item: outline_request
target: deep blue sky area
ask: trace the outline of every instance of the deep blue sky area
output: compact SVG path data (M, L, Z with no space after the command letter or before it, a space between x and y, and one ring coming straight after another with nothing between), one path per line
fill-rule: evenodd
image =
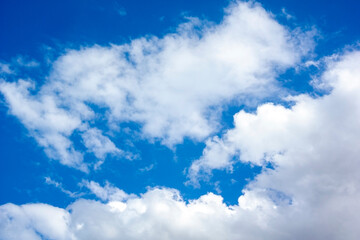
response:
M160 0L148 1L140 0L108 1L84 0L0 0L0 63L11 63L20 58L30 61L34 60L40 63L40 68L31 73L24 74L41 83L48 72L47 58L56 59L64 50L84 46L117 44L126 43L136 38L147 35L162 36L170 32L175 32L177 25L183 22L185 16L192 16L218 23L224 15L224 9L231 1L209 0L192 0L170 1ZM205 145L185 139L184 143L170 149L157 142L137 141L133 147L141 157L131 161L115 158L107 159L99 171L92 171L88 174L60 165L57 161L49 160L41 148L22 125L18 119L8 114L8 108L1 97L0 110L0 205L9 202L20 204L31 202L42 202L66 208L74 199L55 187L45 183L45 177L50 177L55 181L61 182L63 188L73 192L79 192L83 189L77 184L83 179L91 180L104 184L106 180L129 193L139 194L145 192L147 187L165 186L179 189L186 200L196 198L209 191L216 192L218 184L227 203L235 204L243 186L259 172L261 168L242 164L236 165L232 174L218 171L214 172L213 183L203 184L200 189L185 185L186 177L183 171L196 159L200 156ZM297 27L310 28L314 26L318 29L320 34L315 52L319 58L340 50L348 44L355 44L360 37L358 17L360 10L360 2L353 0L338 1L324 0L313 1L307 0L300 1L290 0L265 0L260 2L265 8L273 13L278 21L292 28ZM287 87L292 90L301 92L311 90L307 83L311 76L307 73L295 73L290 71L282 78L292 78ZM229 107L223 117L224 126L232 127L232 117L240 108ZM288 20L282 13L282 9L294 17ZM85 198L93 198L92 194L86 194ZM221 179L220 183L216 183L217 179Z
M160 36L174 30L179 23L183 22L183 16L194 16L216 22L222 19L224 7L228 6L230 1L207 1L203 0L191 1L143 1L139 0L129 1L97 1L93 0L63 1L40 1L2 0L0 4L0 26L2 30L2 36L0 40L0 58L7 60L17 55L42 56L43 47L48 46L57 48L70 47L76 47L95 44L106 45L110 43L122 43L146 34ZM291 22L305 26L316 25L322 32L326 44L321 44L318 50L324 53L331 53L334 48L341 48L345 44L349 44L358 39L360 35L360 29L352 26L356 25L358 12L360 11L360 5L356 0L334 1L312 1L308 0L300 1L266 1L260 1L265 8L276 14L280 14L282 8L295 17Z

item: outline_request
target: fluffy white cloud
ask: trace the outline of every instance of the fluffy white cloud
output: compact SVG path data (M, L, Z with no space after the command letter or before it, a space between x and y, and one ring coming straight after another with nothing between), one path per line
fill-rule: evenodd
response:
M25 235L27 239L37 239L42 235L54 239L224 239L357 239L360 234L359 224L360 179L359 170L360 140L360 52L352 52L328 64L328 69L317 83L321 87L332 88L331 92L327 95L315 98L304 95L293 97L294 105L288 109L280 105L268 104L260 106L256 113L239 112L235 117L235 128L227 132L223 137L209 141L203 157L194 163L193 174L210 173L212 169L220 169L231 167L233 156L237 156L234 161L242 161L262 165L269 161L274 164L274 169L265 169L245 188L236 205L228 206L223 203L222 197L211 193L202 196L198 199L185 202L177 190L153 188L141 196L128 198L122 193L119 198L108 197L121 190L111 186L102 187L95 182L85 182L104 202L79 199L64 210L41 204L17 206L9 204L1 206L0 236L4 239L18 239ZM61 227L54 229L55 224Z
M217 25L206 23L191 17L188 22L180 25L176 33L166 35L161 39L154 37L135 39L128 44L105 47L95 46L66 52L53 63L51 72L43 85L37 88L28 80L20 80L16 82L0 82L0 90L9 106L11 114L15 115L25 125L51 158L58 159L63 164L87 171L88 166L83 162L84 153L79 151L72 140L75 134L83 137L83 145L99 159L98 166L108 154L124 153L96 125L97 121L105 122L105 128L115 129L123 122L134 122L140 124L142 136L151 140L156 139L169 146L182 142L184 137L189 137L195 140L202 140L218 129L218 120L222 105L234 100L244 103L265 97L277 91L275 78L279 72L296 65L313 46L312 38L313 32L303 32L298 29L291 31L274 20L271 14L267 12L258 4L250 2L239 2L229 7L223 21Z
M330 90L330 94L320 97L312 97L308 95L290 96L284 99L294 105L289 108L271 103L264 104L258 107L256 113L248 113L242 110L234 116L234 128L227 131L221 138L215 137L208 140L202 156L199 160L195 161L190 169L190 177L196 180L197 176L210 174L212 169L222 169L231 168L233 164L239 161L246 162L257 165L263 165L270 161L276 166L282 167L289 164L306 163L310 164L320 162L320 167L326 160L329 164L332 159L336 163L338 159L346 158L351 162L359 149L352 147L360 141L357 117L360 116L359 99L360 84L359 77L359 70L356 65L360 63L360 52L353 52L340 56L331 56L332 61L328 62L328 69L319 80L314 81L315 87ZM320 159L315 162L314 158Z
M66 240L75 239L69 231L70 219L70 215L66 210L43 204L29 204L21 206L17 206L13 204L5 204L0 207L0 239L12 240L23 239L40 240L45 238L50 239Z
M72 114L64 109L58 107L58 100L55 95L50 95L34 96L30 95L29 90L34 88L34 84L28 81L20 80L17 82L12 83L2 82L0 88L10 106L11 113L19 118L26 127L31 130L33 135L41 146L45 147L47 153L51 158L59 159L62 164L76 167L86 171L87 167L82 162L82 153L75 150L69 137L73 132L73 131L81 126L81 119L79 115Z
M95 201L81 199L72 204L65 210L42 204L36 204L17 206L10 204L0 206L3 218L0 228L5 235L2 239L15 239L26 234L32 234L28 239L40 239L40 235L53 239L77 239L159 239L262 239L266 236L270 237L282 235L275 230L268 229L267 222L277 215L275 205L268 197L260 198L261 193L249 193L239 199L239 205L229 206L223 203L222 197L211 193L202 196L198 199L187 202L183 201L178 191L171 189L156 189L151 190L139 197L134 197L124 201L114 200L103 203ZM28 208L34 209L29 216L25 214ZM54 234L53 223L58 225L57 232ZM10 238L6 236L15 236L15 238ZM44 224L48 218L49 222Z
M190 182L197 185L201 179L208 180L213 169L231 169L234 164L239 161L257 165L264 166L271 162L275 169L265 169L246 188L249 193L260 190L265 192L276 203L281 205L278 211L282 211L282 205L286 206L286 212L282 212L279 221L286 225L281 229L285 232L292 232L303 239L309 238L316 239L355 239L359 232L356 225L360 218L355 212L359 211L358 203L360 199L360 177L358 173L360 149L356 146L360 144L360 69L360 51L348 52L343 56L333 56L328 64L328 68L319 80L315 81L316 86L329 90L330 94L320 97L311 97L307 95L293 96L288 98L294 105L288 108L270 103L260 106L255 113L240 112L234 116L235 127L224 134L221 138L216 137L209 140L201 158L194 162L190 168L189 173ZM290 224L291 219L296 220L296 224Z

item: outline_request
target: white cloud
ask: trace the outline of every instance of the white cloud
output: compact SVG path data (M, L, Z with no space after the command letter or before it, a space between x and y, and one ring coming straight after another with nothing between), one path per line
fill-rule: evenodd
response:
M331 89L331 93L322 97L314 98L307 95L289 96L286 100L295 104L289 108L271 103L264 104L258 107L256 113L239 112L234 117L235 128L227 131L221 138L217 137L211 138L207 141L207 146L204 150L203 155L200 159L194 162L190 170L190 177L196 179L198 174L209 174L212 169L222 169L231 168L233 164L239 161L251 163L257 165L261 165L271 162L276 165L297 162L293 160L286 161L287 158L298 158L304 154L311 153L328 161L334 157L336 153L332 153L332 157L326 155L333 151L338 151L337 155L341 153L348 154L352 152L348 148L358 141L358 124L355 120L360 113L357 99L360 88L357 65L360 61L359 52L354 52L338 58L342 59L334 62L335 56L331 57L334 61L328 62L328 69L316 83L316 87ZM342 141L350 141L346 144L338 145ZM301 162L308 161L312 158L307 157Z
M290 20L295 18L295 17L287 12L285 8L282 8L281 11L284 17L286 17L287 20Z
M151 189L141 196L130 198L121 190L107 183L104 187L94 182L83 183L104 202L79 199L65 209L42 204L27 204L20 206L10 204L0 205L0 239L39 239L43 237L51 239L175 239L278 239L357 239L360 234L359 224L360 177L358 173L360 149L360 52L353 51L330 59L326 72L315 82L317 88L332 89L327 95L315 98L307 95L292 96L287 99L294 104L289 108L271 103L260 105L255 113L240 112L234 116L235 127L220 137L210 138L201 158L193 163L189 173L190 180L196 183L200 178L209 176L213 169L231 169L235 162L245 162L262 166L270 162L274 165L274 169L265 169L245 188L236 205L230 206L224 204L221 196L210 193L188 202L184 201L177 190L162 188ZM45 86L36 100L28 93L29 82L2 83L2 89L14 115L19 116L28 128L36 130L41 137L49 132L66 139L76 129L87 131L87 125L81 122L93 118L92 111L84 103L91 100L93 104L108 107L109 121L136 120L144 124L144 134L150 137L161 137L167 143L178 141L176 136L191 136L196 138L196 132L172 132L168 129L150 128L155 120L144 116L156 117L156 125L165 119L175 125L172 113L167 113L164 109L177 106L180 110L197 112L199 119L204 119L204 126L212 126L202 114L201 110L227 98L224 94L248 94L248 90L263 85L255 80L255 85L249 85L243 90L223 90L231 87L217 85L210 75L206 78L210 82L204 87L214 100L208 100L200 87L187 88L192 82L185 81L180 83L175 80L160 85L158 81L168 78L136 78L135 85L144 91L136 92L132 81L125 77L108 85L109 81L96 81L101 76L108 79L119 74L111 68L111 63L118 63L118 57L110 58L114 48L93 48L80 51L72 52L60 59L55 68L52 82ZM124 68L131 72L136 67L147 73L147 65L137 64L148 57L141 54L132 56L133 66L126 59ZM173 94L176 100L180 99L176 91L171 92L171 85L188 93L187 98L178 103L170 98L168 107L163 94ZM130 106L118 106L116 97L128 99ZM160 57L146 63L157 69L157 61L165 64ZM261 9L253 10L246 5L239 5L250 12L265 14ZM59 92L59 98L51 98L54 89L67 89ZM51 114L67 120L57 125ZM66 105L66 98L72 101L71 108L59 108ZM144 108L137 102L154 100ZM174 67L168 68L161 65L163 72L174 71ZM103 65L93 64L95 58L104 61ZM137 69L134 73L124 76L136 76L141 71ZM193 122L186 117L180 114L179 119ZM25 103L17 105L16 98L20 98ZM155 46L145 39L140 43ZM168 51L162 50L156 56L165 55ZM69 151L71 144L65 145L64 152ZM125 95L118 97L119 89L123 90ZM91 73L82 70L84 64ZM75 56L80 56L78 60L72 62ZM80 59L84 61L79 65L75 65ZM165 58L178 62L177 58ZM230 83L225 78L223 85ZM224 88L218 93L215 88ZM97 72L96 78L90 70ZM85 84L85 79L90 82L94 84ZM189 105L190 110L185 108L185 103ZM52 103L61 100L59 105ZM82 108L89 111L77 111ZM61 71L62 66L68 71ZM159 90L151 95L154 89ZM28 109L24 105L33 107Z
M48 205L38 204L31 204L34 211L27 215L15 213L14 208L18 210L27 209L29 205L16 206L11 204L0 206L2 220L0 226L2 239L16 239L31 233L27 239L39 239L40 235L53 237L49 239L72 239L81 240L102 239L106 240L111 239L146 239L150 240L169 239L254 239L278 239L357 239L359 232L357 225L359 218L357 213L358 209L356 200L350 201L342 196L332 198L317 204L310 202L304 203L295 201L291 203L278 191L266 189L257 189L245 190L237 205L229 206L224 204L221 196L209 193L189 202L185 202L175 189L161 189L155 188L140 196L121 201L114 200L103 203L97 201L81 199L68 206L66 211ZM43 225L48 219L58 227L55 235L52 223Z
M51 185L59 189L59 190L67 195L72 198L78 198L83 195L84 195L83 193L79 193L70 191L64 188L62 183L60 182L54 181L56 180L51 179L51 177L45 177L45 183L49 185Z
M69 218L65 218L58 224L69 228L59 230L63 235L74 236L74 239L186 239L238 239L244 237L248 239L260 239L255 236L266 236L260 231L267 228L261 223L268 218L274 210L273 204L267 200L249 203L247 199L242 199L239 206L226 206L223 202L221 197L210 193L188 203L182 200L178 192L172 189L152 189L140 197L128 199L127 201L110 201L106 203L81 199L69 206L66 214ZM21 225L13 226L26 217L13 214L12 208L27 209L28 205L19 206L9 205L4 205L0 207L5 216L4 221L8 224L4 226L9 229L17 227L16 234L21 234L40 224L44 219L34 218L31 226ZM47 205L49 213L41 216L58 219L65 214L59 211L54 217L54 211L51 216L50 212L58 209ZM52 229L42 228L36 228L38 234L49 236ZM250 211L265 212L262 216L254 216ZM261 205L262 209L256 209L257 204ZM253 220L250 226L247 220ZM44 207L40 204L35 206Z
M155 166L155 164L150 164L150 165L143 168L140 168L139 171L142 172L148 172L152 170Z
M104 201L123 201L128 199L132 197L134 197L134 195L129 195L124 192L124 191L113 186L108 182L107 181L104 187L103 187L98 183L93 181L89 181L83 180L81 184L79 185L84 186L90 190L95 196Z
M12 60L17 63L16 64L16 65L28 68L32 68L40 66L40 65L37 61L29 59L23 56L19 56Z
M45 238L48 239L64 240L77 239L69 232L70 216L66 210L43 204L27 204L22 206L18 206L13 204L5 204L0 207L0 239L12 240L23 239L40 240Z
M63 164L79 168L85 171L87 170L87 166L82 163L82 153L75 150L69 137L73 132L73 131L81 126L81 120L79 113L73 114L58 106L58 100L55 95L43 95L38 97L32 96L29 92L29 90L34 88L34 83L28 81L20 80L17 82L4 82L0 83L0 88L6 99L10 107L11 114L17 116L28 129L31 130L33 135L39 144L44 147L48 155L53 158L58 159Z
M209 193L189 202L184 201L177 190L164 188L149 189L144 195L131 197L116 187L107 184L103 187L96 182L84 182L90 190L100 198L103 202L78 199L65 210L42 204L34 204L18 206L10 204L0 206L0 235L2 239L40 239L40 234L51 239L148 239L260 239L352 239L357 239L360 233L358 226L360 219L359 211L360 189L359 160L360 128L359 124L360 114L360 52L351 52L329 64L328 69L320 78L324 85L333 87L328 95L316 98L303 95L291 98L295 103L290 109L280 105L266 104L259 107L256 113L241 112L235 115L235 128L229 131L221 138L209 141L203 157L194 165L208 173L213 169L221 169L231 167L233 155L237 155L236 161L242 161L263 166L268 160L274 164L274 169L265 169L245 188L236 205L229 206L224 204L221 196Z
M360 52L353 51L341 56L331 57L332 61L328 62L328 68L317 82L319 87L332 88L331 92L327 95L315 98L305 95L288 97L288 101L294 101L294 105L288 108L270 103L262 105L257 109L256 113L248 113L241 111L234 116L235 127L224 134L221 138L215 137L209 140L201 158L194 162L189 171L190 183L197 185L200 180L208 180L213 169L231 169L235 163L240 161L262 166L270 162L274 165L274 169L265 169L247 187L245 192L251 194L258 191L262 191L276 203L281 205L276 207L281 213L279 219L271 221L283 223L284 227L277 225L276 230L281 229L284 233L292 233L300 239L355 239L359 232L355 224L360 220L358 214L353 214L359 210L358 203L360 199L360 178L357 170L360 166L359 158L360 151L358 147L360 143L360 80ZM262 199L255 198L251 202L255 202ZM292 225L289 221L296 221Z
M58 58L53 64L53 68L43 85L36 88L31 81L23 80L16 82L1 82L0 87L12 114L18 117L51 158L58 159L63 164L87 171L88 167L83 161L84 153L79 151L72 140L74 135L82 135L85 147L99 159L98 166L107 155L122 152L96 125L97 121L106 121L105 128L116 126L123 122L135 122L141 125L142 136L150 140L158 140L170 147L183 141L184 136L197 141L202 140L218 130L219 113L222 105L234 100L244 103L271 95L278 91L275 79L279 72L297 64L303 55L313 48L312 36L313 32L303 32L298 29L291 31L278 23L259 4L238 2L229 7L223 21L218 25L212 25L190 17L189 22L179 26L177 33L165 35L161 40L155 37L135 39L128 44L105 47L96 46L70 51Z
M118 155L124 152L119 149L115 146L115 145L109 138L104 136L100 130L95 128L90 128L85 131L82 135L82 140L83 138L84 145L89 151L94 153L95 156L99 159L105 159L106 155L109 154L116 154ZM102 163L101 161L96 165L98 166Z
M0 61L0 74L12 74L13 72L10 68L10 64L2 63Z

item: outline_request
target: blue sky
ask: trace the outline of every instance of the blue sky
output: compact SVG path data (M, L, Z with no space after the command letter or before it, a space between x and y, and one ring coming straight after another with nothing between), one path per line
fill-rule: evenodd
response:
M3 0L0 4L0 126L0 239L95 239L217 239L221 236L226 239L289 239L307 239L308 235L320 239L355 239L359 231L355 226L360 217L351 213L358 208L360 179L355 171L360 164L358 158L360 102L359 53L358 46L360 38L359 17L360 5L355 1L262 1L258 2L212 1L82 1L17 1ZM298 219L297 223L289 224L289 219ZM49 215L57 217L49 223ZM334 229L341 223L340 231Z

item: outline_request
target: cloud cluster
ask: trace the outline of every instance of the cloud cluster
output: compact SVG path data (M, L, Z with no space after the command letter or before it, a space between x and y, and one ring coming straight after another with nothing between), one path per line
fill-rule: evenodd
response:
M120 123L134 123L139 124L142 137L152 140L158 140L170 147L183 141L185 136L197 141L202 140L218 129L219 112L224 104L234 100L242 104L269 96L278 90L275 79L280 72L299 63L302 57L313 48L312 32L304 32L298 29L292 31L280 24L258 4L250 2L240 2L229 7L223 21L217 25L191 18L188 22L179 26L176 33L166 35L162 38L151 37L136 39L127 44L104 47L96 46L75 50L69 50L52 63L52 69L42 86L36 86L32 80L19 80L15 82L1 81L0 91L4 96L11 113L19 119L45 150L49 157L58 160L63 164L87 171L89 166L83 162L85 152L93 154L98 160L97 166L109 155L127 155L111 139L106 131L117 131ZM73 139L82 139L75 144ZM86 152L78 149L85 148Z
M359 232L355 224L360 220L355 212L359 211L358 202L360 198L360 178L358 173L360 149L356 146L360 145L360 68L360 52L354 51L340 56L333 55L327 63L327 69L320 79L314 81L315 87L330 90L330 94L315 98L308 95L291 96L286 99L294 104L290 107L286 107L269 103L259 106L255 113L239 112L234 117L235 127L227 132L221 137L215 137L207 141L207 145L203 152L203 156L192 164L189 171L189 182L197 185L199 181L209 179L213 169L230 169L238 162L244 162L265 167L263 172L252 182L246 188L251 192L261 189L277 203L288 205L286 212L282 213L281 220L295 221L298 226L287 223L283 229L284 233L291 232L301 239L355 239ZM270 162L274 168L265 168Z
M317 82L317 87L324 87L333 89L328 95L315 98L305 95L288 98L295 104L288 108L270 103L260 106L255 114L242 111L235 115L235 127L227 132L224 136L210 140L202 158L195 162L192 168L193 180L200 174L210 174L212 169L230 168L234 161L250 162L257 165L273 163L274 169L265 169L243 191L243 195L239 197L238 204L231 206L224 204L221 196L209 193L189 202L184 201L177 190L164 188L155 188L138 197L129 197L120 190L112 186L103 187L93 182L85 182L90 190L99 195L103 202L80 199L76 201L65 210L42 204L31 204L19 206L7 204L0 207L0 239L20 239L24 236L31 236L33 240L44 236L50 239L207 239L270 239L357 239L360 234L359 224L360 177L358 170L360 166L359 156L360 134L360 52L350 52L329 63L326 71Z
M352 160L357 153L358 149L353 147L359 140L358 123L357 119L360 114L358 91L360 91L358 75L360 71L357 66L360 62L359 52L355 51L341 56L333 56L327 60L328 68L319 80L313 81L314 87L328 90L332 92L322 97L312 97L306 94L295 96L288 96L285 100L289 102L292 107L286 107L269 103L264 104L258 107L256 113L248 113L242 110L234 116L234 128L229 130L221 137L215 137L208 139L202 157L194 162L189 171L189 176L195 180L199 177L209 175L213 169L224 169L231 168L237 161L246 162L261 166L270 162L276 166L282 166L292 164L302 163L322 165L326 159L330 166L337 163L338 159L347 159ZM314 158L319 159L315 162Z

